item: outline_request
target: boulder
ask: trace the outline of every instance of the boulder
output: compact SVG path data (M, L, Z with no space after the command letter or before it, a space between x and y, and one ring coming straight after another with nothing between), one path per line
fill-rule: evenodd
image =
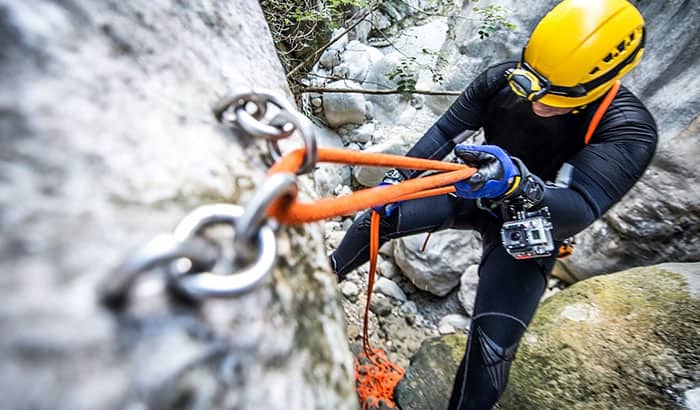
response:
M438 326L438 330L440 334L447 334L454 333L458 331L465 331L469 328L471 321L467 316L459 314L449 314L440 319Z
M500 401L503 408L521 407L544 409L568 408L572 409L625 407L630 408L676 408L687 391L700 386L700 315L700 263L670 263L634 269L611 275L592 278L562 291L543 302L523 340L511 372L511 380L506 393Z
M327 123L334 129L346 124L362 124L365 120L366 107L365 100L362 94L356 93L333 93L329 92L324 94L323 101L323 110ZM325 85L329 88L342 88L346 89L361 88L352 81L335 81Z
M341 55L345 48L348 43L348 35L344 34L335 42L323 52L319 60L320 65L325 68L330 70L337 66L341 61ZM337 29L332 34L331 38L336 38L342 31L341 29Z
M376 280L374 291L376 292L392 298L400 302L405 302L407 298L403 291L395 282L390 279L384 277L380 277Z
M404 377L395 390L395 399L402 410L443 410L448 408L449 395L452 389L452 383L464 353L467 339L466 335L451 334L445 336L426 339L411 359L409 366Z
M438 296L444 296L460 284L460 278L469 266L473 265L479 261L481 250L481 245L478 235L472 231L449 230L435 233L431 235L425 251L421 252L426 235L422 234L405 237L395 241L394 254L395 262L407 278L417 287Z
M212 202L245 203L266 178L261 142L219 125L210 109L229 89L268 88L293 101L258 1L103 1L76 0L65 2L37 0L30 2L3 2L0 14L0 138L3 144L0 153L0 271L4 272L0 289L0 380L3 408L30 409L263 408L267 409L358 408L352 385L352 360L344 334L343 318L334 279L329 273L318 226L280 230L276 235L281 258L266 282L248 294L223 300L208 299L197 305L176 303L158 272L137 281L130 303L121 311L108 310L98 302L98 285L118 280L113 271L128 253L158 234L169 232L194 207ZM302 183L300 192L310 194Z
M348 70L348 74L347 78L360 83L364 82L366 78L370 67L375 63L383 58L383 54L376 48L363 44L357 40L353 40L348 43L342 55L342 63L346 65Z
M700 315L700 263L666 263L587 279L556 294L542 303L524 336L510 373L509 384L497 407L503 409L679 408L688 407L694 402L700 382ZM464 337L456 339L452 336L426 340L411 361L406 376L397 389L398 402L404 410L445 408L455 372L465 350Z
M391 79L387 75L395 70L397 66L404 56L398 52L393 52L386 55L370 67L365 82L364 87L368 89L397 89L397 78ZM386 122L391 122L393 118L393 113L402 111L408 103L402 101L401 96L397 94L391 95L368 95L367 99L373 103L375 118L379 118Z

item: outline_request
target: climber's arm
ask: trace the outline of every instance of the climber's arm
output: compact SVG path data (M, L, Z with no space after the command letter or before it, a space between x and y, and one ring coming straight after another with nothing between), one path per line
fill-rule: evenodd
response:
M509 62L490 67L476 78L455 101L448 110L428 130L423 136L408 152L407 156L431 159L441 159L451 152L455 145L469 135L469 131L473 132L479 129L482 125L481 121L483 108L489 99L507 84L504 75L506 69L511 68L515 63ZM405 178L412 178L418 175L423 171L417 171L401 169L400 171Z

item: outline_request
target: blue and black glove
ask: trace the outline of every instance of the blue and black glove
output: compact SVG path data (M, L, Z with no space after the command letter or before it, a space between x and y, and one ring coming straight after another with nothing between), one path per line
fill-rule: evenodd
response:
M394 185L404 180L404 176L396 169L391 169L385 173L383 180L377 185L380 186ZM399 207L403 201L396 202L373 207L373 209L382 215L388 217L393 213L393 211Z
M542 201L546 187L542 180L537 175L530 173L522 161L515 157L511 157L503 150L497 146L489 145L475 146L458 144L454 151L458 159L467 165L477 168L477 172L467 179L455 184L456 192L459 197L482 200L489 199L491 204L521 205L527 209L534 207ZM483 201L478 201L479 206L483 205Z
M511 157L502 149L494 145L469 145L457 144L454 150L456 157L466 165L476 168L476 172L468 179L455 183L456 192L457 196L472 199L483 198L494 199L502 197L519 181L520 171Z

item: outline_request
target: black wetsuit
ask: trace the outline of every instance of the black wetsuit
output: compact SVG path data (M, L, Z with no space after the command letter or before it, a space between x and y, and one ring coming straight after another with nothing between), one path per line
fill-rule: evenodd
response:
M530 102L515 95L508 86L504 76L505 70L516 64L508 62L491 67L475 79L442 117L436 122L406 155L441 160L454 149L454 138L466 130L484 128L486 143L500 146L511 155L522 160L531 172L546 181L558 182L547 186L541 206L549 206L555 241L561 241L583 230L623 197L641 176L650 162L656 148L657 134L654 120L644 106L630 91L622 87L605 113L589 144L584 144L584 135L600 99L577 112L548 118L537 117L532 111ZM537 307L555 260L555 256L517 261L504 250L500 237L501 219L476 207L475 201L446 195L404 202L390 217L382 218L380 233L381 242L411 234L447 229L476 229L482 234L483 244L478 286L467 349L455 379L449 409L487 409L493 406L506 385L509 369L519 342ZM331 263L340 277L368 260L369 212L353 224L331 258ZM399 170L406 178L416 177L420 172Z

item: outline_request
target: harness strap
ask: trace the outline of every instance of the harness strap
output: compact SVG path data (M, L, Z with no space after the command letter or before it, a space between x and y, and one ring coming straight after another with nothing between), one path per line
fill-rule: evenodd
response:
M604 115L607 110L618 92L620 87L620 82L618 79L613 85L597 109L589 124L587 131L584 138L584 142L587 146Z

